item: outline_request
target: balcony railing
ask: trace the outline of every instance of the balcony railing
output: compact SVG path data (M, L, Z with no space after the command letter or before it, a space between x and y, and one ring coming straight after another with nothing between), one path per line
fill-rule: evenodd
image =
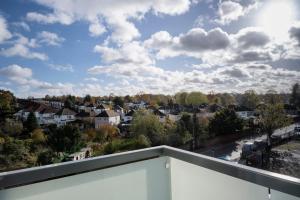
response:
M106 200L200 200L265 200L269 199L276 200L293 200L300 199L300 180L295 178L245 166L213 158L166 146L157 147L110 155L92 158L84 160L57 164L14 171L10 172L5 172L0 174L0 199L3 200L58 200L62 199L81 200L101 199Z

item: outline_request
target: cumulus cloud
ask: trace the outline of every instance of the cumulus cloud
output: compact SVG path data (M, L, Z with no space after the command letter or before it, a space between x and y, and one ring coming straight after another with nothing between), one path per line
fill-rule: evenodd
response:
M35 12L30 12L26 15L27 20L43 23L60 23L65 25L69 25L78 20L83 20L89 22L89 31L92 36L98 36L105 32L105 27L101 22L105 22L107 24L106 28L111 29L112 30L111 39L116 42L128 42L140 36L139 32L132 21L133 20L140 20L146 13L151 11L157 15L161 14L172 15L178 15L186 12L189 8L191 3L190 0L164 0L166 1L156 0L143 1L137 0L130 1L128 0L120 1L114 0L110 1L100 0L91 0L88 4L83 1L73 1L69 0L65 1L55 0L36 0L34 1L53 10L53 12L44 14Z
M17 65L13 64L15 65L10 65L6 67L4 67L0 69L0 73L1 75L9 78L13 77L30 78L31 78L32 74L32 70L29 68L24 67L24 68L18 65Z
M245 15L250 11L257 6L257 2L256 0L250 1L250 3L246 5L242 5L241 2L231 1L233 0L229 0L225 1L220 1L218 8L219 19L216 20L216 22L223 24L228 24L231 22L236 20Z
M104 45L97 45L94 47L94 51L101 54L101 57L104 62L109 63L127 64L144 65L149 65L153 63L153 61L150 57L146 48L136 41L132 41L134 42L123 44L121 47L117 48L111 48Z
M252 27L248 27L248 28L241 29L236 35L238 43L239 43L240 47L244 48L257 47L265 46L267 44L271 41L270 37L264 32L261 30L257 28Z
M192 29L184 35L181 35L179 39L180 43L180 47L181 45L183 49L190 51L200 51L213 50L224 49L228 47L230 43L227 33L223 31L219 28L213 29L207 32L203 29L199 28L195 28L193 29Z
M300 47L300 23L299 23L295 25L290 28L289 33L291 38L297 41L297 42Z
M8 28L5 18L3 18L0 14L0 43L1 43L6 40L11 38L12 36L12 35L8 29Z
M48 58L48 56L46 54L37 52L31 50L31 48L35 48L38 47L38 44L36 39L29 39L19 34L17 36L18 38L10 43L14 44L10 47L3 49L0 51L0 55L2 55L8 57L19 56L25 58L32 59L47 60Z
M39 43L48 45L53 46L58 46L64 41L66 40L62 37L60 37L55 33L50 32L46 31L41 31L43 32L38 33L37 37L39 41Z

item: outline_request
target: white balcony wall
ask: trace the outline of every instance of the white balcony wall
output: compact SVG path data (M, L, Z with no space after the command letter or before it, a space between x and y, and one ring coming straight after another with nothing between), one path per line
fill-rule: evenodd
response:
M199 199L208 200L268 200L268 188L264 187L245 181L236 178L192 164L176 159L170 157L171 175L171 182L172 200L201 200Z
M299 200L300 198L298 198L298 197L283 193L275 190L271 190L271 200Z
M8 189L0 191L0 199L3 200L170 200L169 175L169 169L165 168L168 158L164 157L159 158L143 161L119 166L91 172L81 174L34 184Z

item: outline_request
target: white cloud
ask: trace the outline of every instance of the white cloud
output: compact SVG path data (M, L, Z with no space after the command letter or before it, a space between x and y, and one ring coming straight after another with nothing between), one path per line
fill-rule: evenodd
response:
M247 5L243 5L239 2L234 1L230 0L225 0L227 1L220 1L220 3L218 5L218 11L219 19L216 20L216 22L223 24L228 24L231 22L236 20L250 12L252 9L256 8L258 3L257 0L254 0L250 2L251 3Z
M94 77L89 77L84 79L86 81L94 82L98 82L100 80Z
M12 35L8 29L8 27L5 19L0 15L0 43L1 43L6 40L11 38L12 36Z
M115 0L108 1L104 0L91 0L87 3L83 1L77 1L67 0L63 1L59 0L35 0L36 2L53 10L53 12L45 14L34 12L27 13L27 20L40 22L41 23L60 23L65 25L69 25L76 21L81 20L87 21L90 24L89 29L91 36L98 36L102 34L106 28L112 30L111 39L115 42L128 42L140 36L139 32L132 21L142 19L145 14L151 11L156 14L177 15L184 13L189 9L191 3L190 0L150 0L146 1L134 0L125 0L121 1ZM101 21L108 25L105 27Z
M19 34L15 35L18 37L16 40L9 42L13 44L12 46L5 49L3 49L0 51L0 55L2 55L8 57L18 56L30 59L48 60L48 56L46 54L37 52L31 50L31 48L35 48L38 47L38 43L37 43L36 39L29 39Z
M140 43L136 41L132 41L134 42L122 44L119 48L111 48L104 45L96 45L94 49L94 51L101 54L102 61L109 63L131 64L142 65L149 65L153 64L154 61L150 58L149 54L145 47L140 44Z
M62 37L60 37L55 33L50 32L46 31L43 31L38 33L37 37L39 41L39 43L53 46L57 46L61 45L62 42L66 40Z
M12 77L30 78L31 78L32 74L32 70L29 68L22 67L14 64L15 65L10 65L6 67L4 67L0 69L0 73L1 75L9 78Z
M48 66L52 69L57 71L61 71L74 72L73 66L69 64L65 65L50 64Z
M20 22L14 22L13 25L17 27L21 27L23 29L27 31L30 31L31 30L28 24L22 21Z

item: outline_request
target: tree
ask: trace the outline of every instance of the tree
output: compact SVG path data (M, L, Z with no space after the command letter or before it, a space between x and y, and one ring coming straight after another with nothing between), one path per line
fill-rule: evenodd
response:
M73 126L67 125L66 126L57 128L55 125L51 125L53 126L50 126L47 132L47 137L48 145L52 148L54 152L58 153L61 152L65 152L72 153L77 151L83 146L81 138L81 134L78 128Z
M47 138L46 137L42 129L36 129L32 132L31 137L32 139L35 144L40 144L45 143Z
M186 92L182 92L180 93L176 93L175 95L175 99L176 103L180 104L181 105L187 105L187 99L188 93Z
M34 113L32 112L30 112L28 116L26 121L25 122L25 127L26 127L28 132L32 132L33 130L38 128L39 126L37 119Z
M160 123L158 118L152 113L146 110L139 110L134 114L132 122L130 129L133 135L136 136L143 135L149 138L150 141L153 146L161 144L163 133L164 135L164 127L162 123Z
M228 106L236 103L236 100L234 96L230 94L226 93L218 95L220 96L221 105L225 107L226 107Z
M261 107L260 107L259 111L260 117L259 122L263 132L267 133L267 151L270 152L272 144L271 137L275 130L279 128L283 127L291 123L289 119L286 115L282 104L268 104Z
M45 165L52 164L53 162L53 157L55 156L51 150L48 150L41 152L38 156L37 160L37 164L40 165Z
M22 122L13 120L8 118L6 118L4 124L3 123L2 129L3 133L4 133L10 136L17 136L21 134L23 130L23 126Z
M15 112L16 103L16 99L14 95L10 91L0 90L0 114L3 120L7 115L8 115Z
M123 107L124 107L124 101L122 97L117 96L117 98L116 96L113 100L114 105L117 106L117 105Z
M280 95L279 94L278 95L276 91L272 90L268 90L265 95L265 103L270 104L274 104L272 105L278 104L282 104L283 102L283 101Z
M299 83L297 83L293 85L292 89L292 93L290 99L290 103L293 105L298 109L300 109L300 87Z
M65 107L70 109L74 108L74 107L76 100L75 96L69 95L67 95L67 96L64 103L65 105Z
M208 103L208 99L207 99L206 95L200 92L191 92L191 94L190 92L186 98L186 100L187 104L195 106L198 106L204 103Z
M235 133L242 131L243 127L243 120L239 118L233 110L225 108L225 109L222 110L216 113L214 117L209 121L209 132L210 134L219 135L223 135Z
M84 98L84 102L88 102L91 103L92 102L92 98L91 95L87 94Z
M101 125L99 129L97 130L96 137L98 140L99 141L112 141L115 136L116 138L117 134L118 136L119 130L117 127L110 125Z
M254 90L249 90L245 92L242 96L241 103L240 103L242 107L244 107L250 110L255 110L256 107L259 103L259 98Z

